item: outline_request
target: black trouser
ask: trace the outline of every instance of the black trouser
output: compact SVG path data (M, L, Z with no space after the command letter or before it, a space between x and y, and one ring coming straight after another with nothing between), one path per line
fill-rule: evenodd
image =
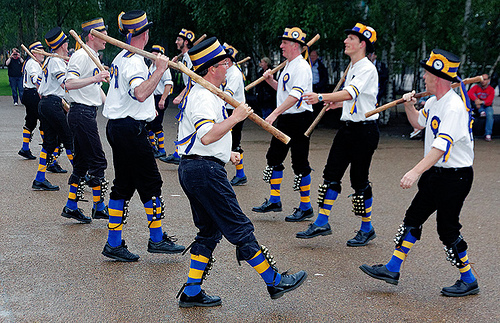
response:
M378 145L379 139L379 132L377 122L359 123L346 122L338 131L331 147L323 175L324 180L334 182L340 183L349 164L351 165L350 174L351 187L356 191L360 191L366 188L369 184L369 170L373 154Z
M36 127L39 118L38 113L38 106L40 99L40 97L36 89L37 88L24 88L23 95L21 99L22 104L26 106L26 112L25 123L24 127L32 133Z
M100 138L96 119L97 111L97 107L94 107L76 103L71 103L71 107L68 113L68 121L74 140L74 148L73 171L70 179L70 183L78 183L78 179L88 174L98 178L103 178L105 170L107 166L107 161L102 146Z
M418 191L406 213L404 223L406 226L419 227L436 211L437 231L440 239L447 247L456 241L460 234L461 225L459 221L459 215L465 199L470 191L473 180L473 171L472 167L453 169L448 169L437 167L433 167L422 174L418 184Z
M272 137L270 146L266 155L267 162L269 166L277 166L282 164L286 157L290 149L291 155L292 168L295 175L301 174L304 176L310 174L311 170L308 159L310 139L304 135L305 132L313 121L313 113L308 111L296 114L282 114L277 118L276 127L291 138L289 144L285 144L276 138Z
M121 119L108 120L106 131L108 141L112 149L115 174L115 178L111 189L110 198L116 200L130 200L136 190L137 190L142 202L145 203L150 200L153 196L157 197L161 195L162 178L158 170L155 158L148 137L145 121L139 121L129 117Z
M159 102L161 98L162 95L154 95L155 104L156 112L157 110L157 115L153 121L147 123L147 127L146 125L147 130L153 131L155 133L159 131L163 131L163 126L164 114L166 109L168 105L169 100L168 96L165 102L164 109L159 109Z
M63 109L61 98L57 96L52 95L43 97L39 102L38 111L42 128L44 132L44 139L42 145L48 155L52 154L55 148L59 146L59 142L62 142L64 146L67 150L73 151L73 143L71 134L65 112Z
M242 153L244 152L241 147L242 130L245 119L235 125L232 129L231 131L232 139L232 146L231 150L234 152ZM228 115L229 116L231 116L234 111L234 109L227 109Z

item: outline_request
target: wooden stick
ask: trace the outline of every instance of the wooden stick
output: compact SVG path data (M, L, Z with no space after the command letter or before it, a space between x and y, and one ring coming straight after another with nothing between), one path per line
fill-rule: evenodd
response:
M69 32L75 39L85 51L87 54L96 65L100 71L104 71L105 70L103 66L99 60L91 51L90 47L82 41L82 40L74 30L70 30ZM110 81L110 76L106 77L106 81L109 83Z
M307 44L307 46L303 46L301 53L305 51L308 47L311 47L318 39L319 41L320 35L318 34L310 40ZM250 84L245 87L245 90L248 91L252 88L254 87L258 84L264 81L265 79L264 77L260 77L260 78L256 80ZM274 74L285 66L287 61L285 61L270 71L271 75L273 75Z
M244 63L245 63L251 59L250 57L247 57L237 62L238 65L240 65Z
M319 113L313 122L304 134L308 138L314 130L317 125L326 112L328 105L325 105ZM351 64L348 64L341 78L338 82L332 93L337 92L342 84L344 83L348 71L349 71Z
M42 65L42 63L38 61L34 55L28 50L29 49L24 46L26 45L21 44L21 48L36 62L41 65Z
M206 38L207 36L208 35L204 34L196 40L193 44L193 46L197 45L198 44ZM180 54L175 57L175 61L173 62L176 62L181 59L184 54L185 53L182 53Z
M55 57L60 58L67 61L69 60L69 57L56 54L57 53L49 53L43 50L34 49L33 52L39 54L50 57Z
M395 106L399 104L402 104L406 101L402 98L399 99L391 102L377 108L366 113L365 112L365 117L367 118L375 114L386 110ZM465 84L469 84L473 83L480 82L483 80L482 76L475 76L477 77L468 78L461 80ZM413 97L418 99L419 98L431 95L431 93L427 92L419 92L421 93L416 93ZM458 83L454 83L450 86L453 88L456 88L460 86L460 82L456 82Z
M180 64L169 60L168 66L174 69L179 70L189 76L193 80L201 85L234 107L238 107L240 103L223 91L195 73L187 68L184 64ZM106 41L111 44L135 53L152 60L156 60L157 56L151 53L125 43L92 29L91 34ZM248 118L253 121L278 139L286 144L290 141L290 137L280 131L254 113L252 113Z

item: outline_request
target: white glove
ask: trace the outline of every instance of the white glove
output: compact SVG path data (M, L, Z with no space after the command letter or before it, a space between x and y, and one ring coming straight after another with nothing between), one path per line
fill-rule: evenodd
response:
M415 94L415 90L414 90L411 92L407 93L403 95L403 99L407 102L412 100L412 99Z

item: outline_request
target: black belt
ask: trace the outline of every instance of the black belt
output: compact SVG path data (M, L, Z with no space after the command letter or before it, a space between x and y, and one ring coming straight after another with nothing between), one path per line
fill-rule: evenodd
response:
M96 106L92 106L88 105L75 102L71 102L70 105L73 106L80 106L86 108L92 109L94 110L98 108Z
M343 121L347 127L352 127L366 125L373 125L377 124L377 121L375 120L371 120L367 121L361 121L357 122L349 121Z
M202 160L207 160L215 162L222 166L225 166L225 163L219 159L215 157L211 156L190 155L189 155L183 155L182 154L181 159Z
M467 167L455 168L450 168L438 167L434 166L430 168L430 171L437 173L444 173L442 174L451 173L468 172L472 171L472 166Z

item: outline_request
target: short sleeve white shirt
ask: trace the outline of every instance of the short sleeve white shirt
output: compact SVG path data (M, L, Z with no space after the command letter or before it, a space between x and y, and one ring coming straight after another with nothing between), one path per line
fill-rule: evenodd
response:
M54 95L64 99L65 94L65 90L60 86L65 82L66 76L67 64L63 59L56 57L48 57L44 62L42 68L42 79L40 83L39 92L40 96L45 96Z
M308 104L302 99L302 95L308 92L312 92L312 72L310 67L306 60L300 55L289 62L288 60L279 78L277 90L277 106L279 106L285 101L288 96L292 96L298 99L297 103L287 110L282 113L284 114L292 114L301 113L305 111L313 111L312 106Z
M25 67L24 65L23 86L25 88L30 88L28 89L36 88L36 84L40 84L42 73L42 69L39 63L34 60L30 58L26 62Z
M241 103L245 103L244 84L243 75L240 70L234 62L231 67L227 69L226 74L226 78L225 82L221 86L223 91L234 98L237 101ZM231 105L226 103L226 109L235 109Z
M85 50L81 48L74 53L70 58L67 69L66 78L67 80L74 79L83 79L95 76L99 73L99 69L89 56ZM90 106L98 106L102 105L101 86L101 82L97 83L93 83L79 89L69 90L66 96L69 102L73 102L83 104ZM98 53L89 47L92 54L98 59Z

